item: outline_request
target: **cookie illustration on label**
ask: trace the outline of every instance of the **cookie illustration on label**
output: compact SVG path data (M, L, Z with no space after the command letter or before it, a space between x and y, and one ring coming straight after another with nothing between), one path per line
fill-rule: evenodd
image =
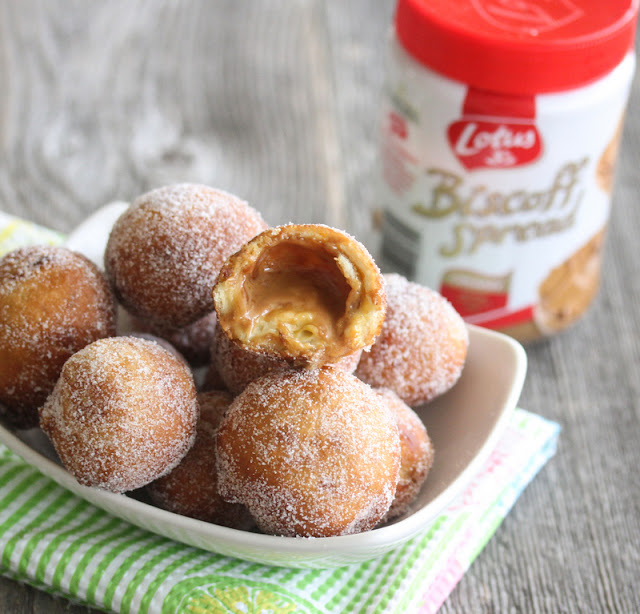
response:
M535 320L541 330L550 334L561 330L572 324L584 313L596 294L599 286L601 266L605 229L603 228L584 245L560 265L554 268L539 286L539 303L535 311Z

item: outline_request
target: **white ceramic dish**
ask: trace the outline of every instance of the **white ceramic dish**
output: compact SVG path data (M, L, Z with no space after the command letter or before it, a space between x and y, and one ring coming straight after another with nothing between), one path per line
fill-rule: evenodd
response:
M151 531L206 550L251 561L282 566L323 568L359 562L379 556L400 545L424 530L470 482L492 450L519 398L526 371L526 355L521 345L507 336L470 325L470 344L468 358L460 380L451 391L431 403L416 410L426 425L436 450L435 462L426 482L412 508L402 517L389 525L356 535L313 539L278 537L240 531L172 514L127 496L82 486L61 466L44 434L37 429L14 433L0 426L0 441L29 463L70 491L114 515ZM99 262L109 229L125 205L118 203L106 207L90 218L69 237L68 245Z

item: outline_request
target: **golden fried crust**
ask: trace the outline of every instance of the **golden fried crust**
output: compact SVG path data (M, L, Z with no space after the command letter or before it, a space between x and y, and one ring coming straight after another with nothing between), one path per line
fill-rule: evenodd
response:
M52 442L64 466L82 485L98 487L115 492L123 492L139 488L169 472L180 462L193 444L198 416L195 385L190 371L184 362L155 342L133 337L113 337L94 342L73 355L65 364L55 388L40 411L40 426Z
M103 275L92 262L83 256L62 247L33 246L13 250L0 261L0 402L4 407L5 415L15 427L26 428L37 425L39 406L43 404L54 386L64 363L72 354L95 340L115 334L115 300Z
M381 333L369 352L364 352L356 370L356 375L373 387L386 387L392 389L407 405L414 406L427 402L449 390L458 380L466 360L469 340L467 328L462 318L442 295L426 287L411 281L397 274L385 274L387 301L387 314Z
M394 415L399 432L401 457L399 478L393 502L384 520L391 520L405 513L418 494L422 485L426 479L434 459L434 447L425 427L418 415L391 390L386 388L380 388L375 390Z
M345 233L322 225L290 225L266 230L245 245L224 263L213 291L219 324L231 340L250 350L286 359L301 365L314 367L336 362L345 356L371 345L381 330L386 308L384 285L379 269L363 245Z
M224 413L232 401L232 396L225 392L214 391L197 394L200 413L195 443L181 462L173 471L149 484L146 489L153 503L159 507L178 514L246 531L254 526L254 521L244 506L225 502L217 492L217 477L215 447L217 430Z
M270 534L313 537L352 534L373 528L385 515L395 494L400 463L400 453L398 431L392 414L374 391L353 376L330 365L314 370L284 371L271 373L249 384L230 406L218 431L218 485L220 494L227 500L245 504L262 530Z

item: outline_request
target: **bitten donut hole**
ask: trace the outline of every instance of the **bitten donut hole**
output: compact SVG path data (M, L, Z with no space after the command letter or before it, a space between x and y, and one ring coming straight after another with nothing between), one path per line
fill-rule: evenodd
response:
M266 338L271 343L281 341L288 344L316 347L340 337L344 318L352 289L333 254L321 249L317 245L309 246L293 241L285 241L266 249L261 253L250 274L246 277L243 288L250 310L247 315L251 321L250 338Z
M263 231L228 258L221 270L212 292L219 325L233 342L249 350L284 360L295 366L312 368L336 363L345 357L370 346L381 329L386 306L383 279L374 261L363 246L347 234L323 225L302 225L288 224Z

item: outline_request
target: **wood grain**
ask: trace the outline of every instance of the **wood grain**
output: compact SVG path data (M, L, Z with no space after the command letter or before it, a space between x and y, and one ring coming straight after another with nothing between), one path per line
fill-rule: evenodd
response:
M71 0L0 0L0 209L66 232L109 199L129 199L149 188L175 181L199 181L237 193L261 210L269 222L304 221L328 223L347 228L375 251L378 240L371 213L377 207L375 182L377 113L383 76L384 43L393 10L393 1L255 0L251 3L226 0L113 0L106 2ZM520 405L562 423L563 430L558 453L525 492L441 610L445 613L506 612L640 612L638 581L640 566L640 435L639 246L640 90L636 79L628 113L606 253L602 291L587 316L570 331L528 348L530 368ZM0 577L0 611L22 614L88 613L92 610Z

